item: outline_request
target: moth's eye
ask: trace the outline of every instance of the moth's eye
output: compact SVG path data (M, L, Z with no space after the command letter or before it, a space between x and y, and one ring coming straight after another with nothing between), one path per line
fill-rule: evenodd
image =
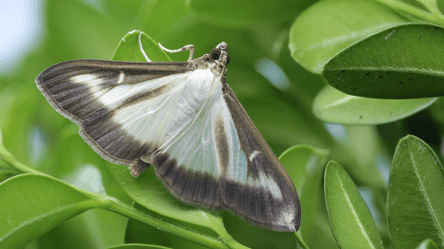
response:
M230 56L228 54L227 56L227 60L226 64L229 64L230 60Z
M221 53L220 49L216 48L215 48L211 50L210 54L211 58L213 58L215 60L219 59Z

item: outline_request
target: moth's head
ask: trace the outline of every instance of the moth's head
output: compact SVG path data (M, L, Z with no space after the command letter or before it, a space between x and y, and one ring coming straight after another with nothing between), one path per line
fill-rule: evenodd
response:
M192 60L193 64L196 68L203 69L210 69L216 76L220 76L224 78L227 72L226 65L230 62L230 58L227 52L227 43L222 42L215 47L211 50L210 54L206 54L201 57Z
M223 63L226 65L230 62L230 58L227 52L228 51L227 44L228 43L222 42L215 47L217 48L212 49L210 53L210 57L215 61L218 61Z

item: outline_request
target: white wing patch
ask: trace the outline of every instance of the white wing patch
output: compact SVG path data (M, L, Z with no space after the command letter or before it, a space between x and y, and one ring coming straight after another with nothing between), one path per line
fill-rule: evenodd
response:
M73 76L69 79L74 83L81 83L83 84L88 83L95 84L90 82L98 79L98 76L93 74L82 74L80 75ZM100 84L102 81L99 82L99 83Z
M253 154L252 152L249 158L250 161L253 161L256 155L257 156L260 152L256 150L254 152L253 150Z
M119 77L117 83L117 84L121 84L124 80L124 78L125 74L122 72L120 72Z

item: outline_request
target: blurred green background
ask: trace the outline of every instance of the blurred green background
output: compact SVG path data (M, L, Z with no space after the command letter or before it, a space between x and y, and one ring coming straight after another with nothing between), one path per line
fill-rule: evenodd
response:
M299 14L316 1L300 1L280 0L278 5L271 1L258 1L253 4L249 1L205 1L163 0L97 0L43 1L21 0L10 2L2 2L0 6L2 33L0 79L0 127L5 147L21 162L76 186L97 193L105 193L131 204L130 198L115 184L106 168L105 162L79 137L77 126L57 113L47 102L36 86L34 80L41 71L58 62L76 59L110 59L121 38L131 30L142 30L157 42L170 49L176 49L188 44L195 44L195 58L207 53L222 41L227 42L231 61L228 67L227 81L270 146L277 155L293 145L304 144L330 150L331 158L342 164L363 189L372 210L382 210L385 202L373 203L374 193L385 193L391 157L398 140L407 133L416 134L438 151L440 144L440 128L435 126L438 122L425 127L430 119L428 111L423 111L407 119L380 126L347 126L325 123L315 118L312 112L312 101L325 84L321 77L308 72L293 60L288 49L288 39L290 27ZM109 212L94 210L73 218L27 246L27 248L97 248L123 243L126 218ZM175 61L185 61L188 57L188 52L168 55ZM384 217L375 215L377 222L385 222Z

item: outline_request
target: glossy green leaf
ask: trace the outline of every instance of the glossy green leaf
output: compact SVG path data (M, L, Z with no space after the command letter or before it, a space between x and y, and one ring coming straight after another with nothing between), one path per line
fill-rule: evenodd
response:
M137 178L132 177L128 167L107 163L108 167L114 178L128 195L136 202L149 210L166 217L172 219L186 223L190 226L201 227L204 232L211 233L211 231L218 233L224 230L222 219L219 212L198 208L184 204L178 200L169 193L162 183L156 176L153 167L150 167Z
M348 47L329 61L324 68L323 75L329 84L341 91L352 95L375 98L399 99L444 96L444 61L440 59L444 57L444 50L441 45L444 38L444 27L428 24L403 24L388 29L368 37Z
M341 248L384 248L379 234L376 225L370 212L353 181L345 170L337 163L331 160L325 169L324 188L325 199L329 216L331 228L335 236L336 241Z
M327 60L349 45L369 35L406 21L407 20L391 9L379 3L373 1L359 0L335 0L333 1L321 1L313 5L301 14L292 25L290 32L290 38L289 47L293 58L306 69L314 73L320 74Z
M24 174L9 179L0 184L0 214L0 241L0 248L19 248L53 228L62 222L87 210L99 207L103 207L106 203L96 198L94 198L85 191L79 189L50 176L29 174Z
M156 245L140 244L122 244L124 245L119 245L108 247L108 249L171 249L173 248L161 246Z
M152 61L171 61L171 60L152 38L146 34L142 32L137 30L133 30L125 35L121 40L116 49L113 55L112 60L123 61L135 61L146 62L146 60L142 53L140 49L139 40L139 34L142 33L141 37L141 41L143 49L148 57Z
M250 27L257 23L275 22L290 21L301 11L314 1L308 0L297 1L287 0L265 1L257 1L247 0L243 1L229 0L224 1L218 4L211 0L188 0L188 6L199 14L200 17L214 25L236 29Z
M361 125L372 125L388 123L408 117L428 107L435 102L438 98L409 99L407 100L378 99L367 98L349 95L339 91L332 87L327 85L324 89L319 92L314 101L313 106L313 113L320 119L325 122L330 123Z
M428 239L424 240L418 247L415 248L418 249L438 249L437 245L430 239Z
M415 136L409 135L399 141L393 160L388 187L387 203L388 221L390 236L393 244L393 248L413 248L427 238L429 238L436 242L439 248L444 248L444 181L443 168L439 160L431 148L424 142Z
M305 242L310 245L313 240L318 240L321 233L315 227L315 221L317 216L320 215L321 210L320 208L323 203L322 198L323 193L322 188L323 173L329 154L328 150L319 149L306 145L298 145L290 148L283 153L279 158L279 159L292 179L298 192L301 203L301 209L303 210L303 214L301 217L301 226L300 230Z

